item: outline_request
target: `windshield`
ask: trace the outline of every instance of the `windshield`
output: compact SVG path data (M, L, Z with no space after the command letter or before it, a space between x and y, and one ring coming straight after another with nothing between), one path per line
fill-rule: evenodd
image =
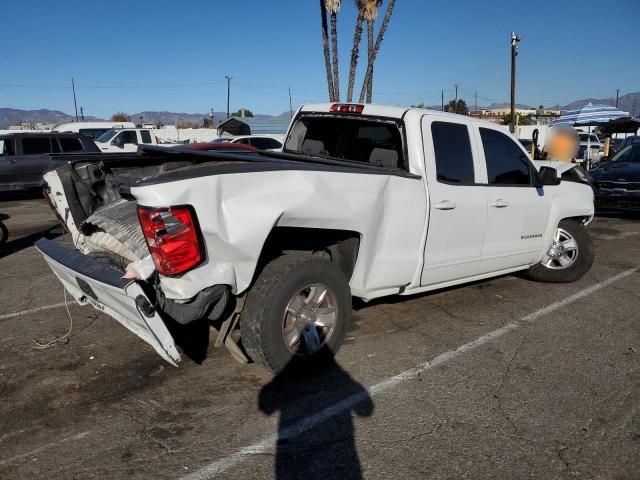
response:
M364 117L360 118L335 116L331 115L315 116L308 115L298 118L292 127L284 151L317 157L352 161L387 167L404 167L403 143L399 123L394 120L385 120Z
M218 144L219 143L230 143L232 140L232 138L216 138L218 139L214 139L209 142L210 143Z
M630 144L623 148L612 157L610 161L615 162L625 162L640 163L640 143L636 143L634 144Z
M108 142L117 134L119 130L110 129L105 132L96 139L97 142L107 143Z

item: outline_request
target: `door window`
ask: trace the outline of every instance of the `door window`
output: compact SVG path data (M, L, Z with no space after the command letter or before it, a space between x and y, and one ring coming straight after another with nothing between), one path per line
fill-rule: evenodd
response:
M432 122L431 129L435 154L437 177L438 181L445 183L460 184L472 184L475 182L474 173L473 158L468 128L466 125L447 122Z
M79 152L83 151L82 144L79 139L75 138L59 138L60 143L62 148L62 151L66 153L69 152Z
M133 144L137 145L138 144L136 132L134 131L122 131L116 138L116 144L120 146L124 146L126 144Z
M45 154L52 153L52 139L47 137L37 137L33 138L22 138L23 154L28 155Z
M488 183L491 185L531 185L531 165L526 154L522 150L510 137L496 130L484 128L480 128L480 134L483 146L487 167Z
M152 142L152 140L151 135L149 130L141 130L141 139L143 144L151 144Z

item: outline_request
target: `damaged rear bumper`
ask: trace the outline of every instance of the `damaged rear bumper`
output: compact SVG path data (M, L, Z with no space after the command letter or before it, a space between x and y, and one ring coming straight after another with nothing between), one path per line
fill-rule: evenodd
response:
M50 240L42 239L35 243L37 248L66 289L80 304L89 304L110 316L151 345L165 360L175 366L180 362L180 356L176 348L174 341L163 320L141 288L137 283L121 278L121 272L76 251L68 249Z

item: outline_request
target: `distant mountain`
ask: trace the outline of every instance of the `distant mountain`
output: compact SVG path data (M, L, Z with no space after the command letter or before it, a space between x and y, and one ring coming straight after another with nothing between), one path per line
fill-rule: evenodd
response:
M623 111L628 112L632 115L638 116L640 113L640 92L633 92L620 96L618 102L618 108ZM615 106L615 96L603 99L598 99L592 98L579 100L560 107L561 110L573 110L581 108L589 103L603 105L610 105Z
M0 108L0 129L5 129L13 125L19 125L22 123L29 123L34 127L36 123L51 124L57 124L75 121L75 117L64 112L45 109L33 110L24 110L8 108ZM162 124L164 125L187 124L202 125L204 118L210 119L210 114L204 113L186 113L146 111L129 115L132 122L139 123L141 116L144 123ZM226 112L215 112L214 115L216 125L220 122L226 119ZM255 118L276 118L289 116L289 112L285 112L277 116L255 114ZM85 121L100 121L105 120L94 117L85 116Z
M75 117L60 111L55 111L46 109L32 110L25 110L6 108L0 108L0 129L5 129L12 125L19 125L22 123L31 123L33 127L37 122L45 124L59 124L73 121ZM85 117L85 121L96 121L100 119L94 117Z
M29 123L33 126L37 123L50 124L56 124L74 121L74 116L58 111L45 109L33 110L24 110L8 108L0 108L0 129L5 129L12 125L18 125L22 123ZM144 123L161 124L165 125L186 124L202 125L204 118L210 119L210 113L184 113L147 111L130 114L132 121L138 123L141 116ZM619 96L618 108L631 114L640 115L640 91ZM596 104L615 105L615 97L601 99L591 98L580 100L558 107L562 110L571 110L579 108L590 103ZM480 107L484 109L499 108L509 108L509 103L494 103L488 106ZM216 125L226 118L226 112L214 112ZM275 118L271 115L255 114L255 118ZM288 117L290 113L288 111L274 117L277 118ZM85 121L97 121L102 120L95 117L85 117ZM516 107L526 109L534 108L536 107L519 104ZM440 110L440 104L427 107L436 110ZM552 105L546 105L547 108L556 108Z
M141 116L143 123L149 123L167 125L187 124L202 125L205 118L210 119L211 113L180 113L164 111L163 112L151 111L145 111L130 115L131 121L139 123ZM222 121L226 119L226 112L214 112L214 117L216 126ZM253 115L256 118L276 118L289 115L289 111L277 116L258 114Z

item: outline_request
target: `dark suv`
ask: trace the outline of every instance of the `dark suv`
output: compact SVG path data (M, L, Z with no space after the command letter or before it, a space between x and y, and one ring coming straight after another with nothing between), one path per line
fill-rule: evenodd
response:
M64 164L65 160L59 158L56 154L91 153L100 153L99 149L91 138L78 134L70 133L29 133L20 132L0 135L0 191L21 190L40 188L44 187L43 174Z

